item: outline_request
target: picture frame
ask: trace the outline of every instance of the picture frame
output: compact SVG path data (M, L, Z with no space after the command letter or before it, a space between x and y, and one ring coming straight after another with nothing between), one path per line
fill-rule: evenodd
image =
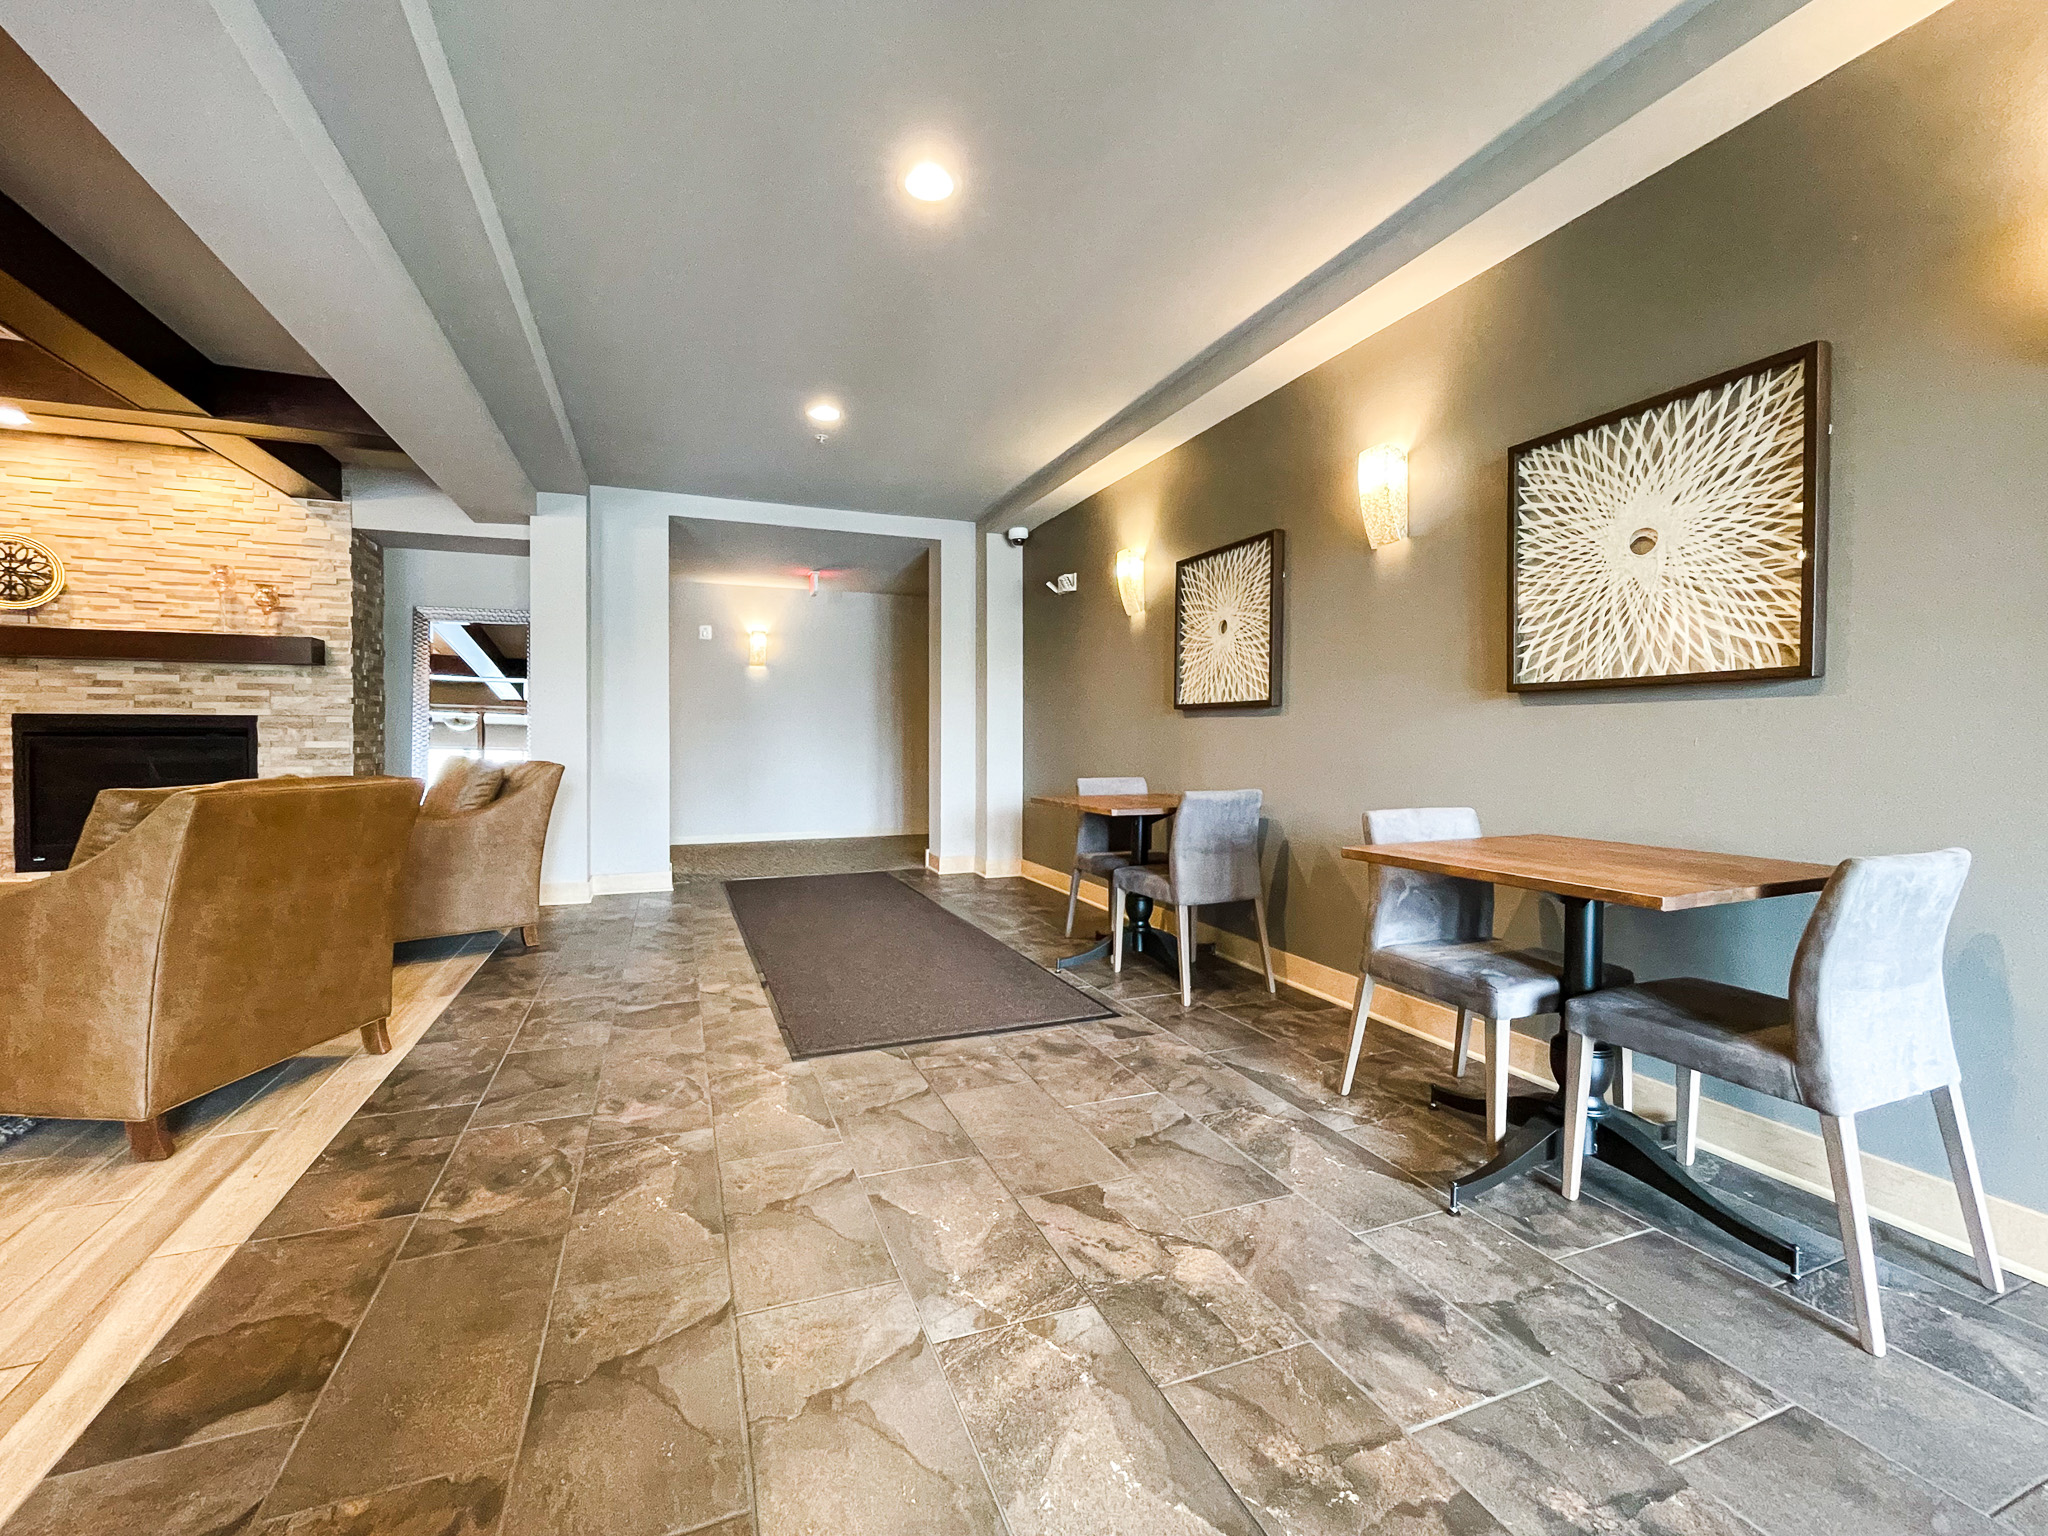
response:
M1517 445L1509 453L1507 685L1511 693L1818 678L1824 671L1831 353L1818 339Z
M1187 712L1273 708L1280 704L1283 617L1284 531L1274 529L1177 561L1175 570L1174 708Z

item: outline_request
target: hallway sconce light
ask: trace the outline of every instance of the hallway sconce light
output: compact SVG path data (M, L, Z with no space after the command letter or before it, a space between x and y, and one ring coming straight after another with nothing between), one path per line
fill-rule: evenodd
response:
M767 643L768 637L766 631L757 629L749 631L747 653L749 667L764 667L767 663Z
M1358 484L1361 513L1369 546L1375 550L1405 539L1408 534L1409 504L1409 476L1407 451L1397 444L1382 444L1362 452L1358 462Z
M1145 610L1144 581L1144 554L1142 550L1125 548L1117 552L1115 567L1116 585L1126 615L1134 618L1142 616Z

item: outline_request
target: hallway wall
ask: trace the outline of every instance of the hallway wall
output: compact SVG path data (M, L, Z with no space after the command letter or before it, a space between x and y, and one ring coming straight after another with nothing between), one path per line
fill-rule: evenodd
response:
M927 596L747 587L671 579L671 829L675 843L870 836L925 832L927 824ZM769 633L769 664L758 668L747 665L747 630L758 627ZM699 639L699 627L709 624L714 638Z
M1025 551L1027 795L1066 789L1080 773L1146 773L1157 786L1263 789L1276 944L1323 965L1355 971L1363 922L1364 873L1338 856L1370 806L1474 805L1491 832L1543 831L1816 860L1964 845L1977 861L1949 938L1949 986L1963 1068L1992 1191L2048 1210L2042 1086L2048 1079L2047 821L2041 816L2040 763L2048 751L2048 622L2039 599L2048 546L2048 167L2040 103L2048 94L2048 14L2025 0L1964 0L1038 529ZM1819 337L1834 344L1835 384L1827 676L1810 682L1512 696L1505 687L1507 450L1515 443ZM1174 561L1276 526L1287 530L1283 707L1271 711L1181 716L1170 707ZM1647 977L1690 973L1781 991L1810 897L1676 914L1614 913L1608 956ZM1363 540L1355 484L1357 454L1385 440L1411 449L1412 538L1374 553ZM1868 1115L1866 1150L1936 1173L1945 1168L1932 1114L1922 1102ZM1025 857L1062 870L1074 838L1071 817L1029 809ZM1126 620L1111 581L1116 550L1147 548L1150 613ZM1514 901L1517 937L1555 928L1554 902ZM1709 1090L1758 1113L1812 1125L1805 1113L1721 1087ZM1043 583L1078 571L1079 593L1055 597Z

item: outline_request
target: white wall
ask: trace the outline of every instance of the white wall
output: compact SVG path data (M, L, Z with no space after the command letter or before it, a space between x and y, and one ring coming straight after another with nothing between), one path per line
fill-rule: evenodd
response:
M816 597L799 590L714 584L671 577L671 836L678 843L895 835L927 831L927 597L824 590ZM747 631L755 627L768 632L768 664L758 668L747 665ZM701 625L712 626L713 639L699 638Z
M589 499L590 773L590 881L593 895L669 889L672 883L669 835L669 724L668 509L639 495L595 486Z
M385 598L384 619L387 771L405 776L425 769L411 763L412 618L415 607L529 608L529 557L456 551L391 548L384 552Z
M563 763L565 771L549 828L542 869L542 901L550 905L586 902L591 898L589 849L590 777L588 506L586 497L542 492L531 523L532 549L545 578L532 590L529 636L529 750L536 759Z

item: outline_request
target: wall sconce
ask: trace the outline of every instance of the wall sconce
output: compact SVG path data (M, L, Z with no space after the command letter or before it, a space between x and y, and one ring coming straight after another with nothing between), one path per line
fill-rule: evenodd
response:
M749 630L747 651L748 665L765 667L767 663L767 645L768 637L765 630Z
M1124 610L1129 617L1141 617L1145 610L1144 581L1144 554L1142 550L1125 548L1116 552L1115 577L1118 591Z
M1361 513L1369 546L1375 550L1408 537L1409 479L1407 450L1397 444L1383 444L1361 452L1358 463L1358 483Z

